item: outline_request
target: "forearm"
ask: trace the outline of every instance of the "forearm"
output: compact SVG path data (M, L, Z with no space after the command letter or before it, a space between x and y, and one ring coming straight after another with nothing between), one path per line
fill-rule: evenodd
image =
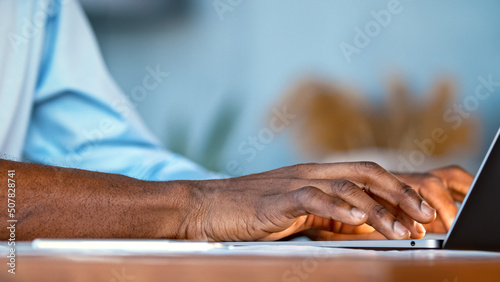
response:
M184 182L153 182L143 181L119 175L15 162L0 160L0 187L4 187L0 194L0 202L6 208L0 214L1 221L5 224L7 219L8 170L15 170L15 199L16 239L21 240L29 240L37 238L179 238L179 229L185 217L189 203L189 191ZM0 240L7 240L7 229L2 228Z

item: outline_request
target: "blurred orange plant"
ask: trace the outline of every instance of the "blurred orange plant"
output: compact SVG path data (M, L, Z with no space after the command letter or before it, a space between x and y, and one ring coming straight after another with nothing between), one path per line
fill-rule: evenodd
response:
M317 157L329 153L368 148L381 148L402 151L410 151L418 149L415 140L422 140L430 137L434 129L441 129L447 136L446 142L437 144L430 155L435 156L445 155L455 149L465 147L469 150L478 146L480 140L474 140L472 136L477 136L478 122L476 118L472 116L463 121L459 127L452 123L444 115L458 98L455 83L450 78L442 78L437 81L432 89L426 95L415 95L411 93L405 81L398 77L392 77L387 84L387 97L383 104L377 105L369 101L366 95L361 94L353 88L343 86L316 79L305 80L292 89L281 102L289 107L290 111L298 115L293 129L300 146L305 153Z

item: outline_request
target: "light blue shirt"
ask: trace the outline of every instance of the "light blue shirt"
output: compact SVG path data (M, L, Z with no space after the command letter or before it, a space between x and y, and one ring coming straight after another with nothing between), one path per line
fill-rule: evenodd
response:
M101 57L95 38L78 2L73 0L1 0L0 5L1 24L0 29L0 38L8 38L7 43L0 45L0 157L15 160L27 159L33 162L105 172L122 174L141 179L151 180L204 179L217 177L194 163L176 154L166 151L144 125L130 102L111 78ZM169 76L158 66L149 66L146 70L143 83L137 90L138 96Z

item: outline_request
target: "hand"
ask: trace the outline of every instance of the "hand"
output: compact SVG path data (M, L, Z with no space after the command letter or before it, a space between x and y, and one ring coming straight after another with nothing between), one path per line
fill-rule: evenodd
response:
M331 232L364 233L374 231L363 223L367 223L389 239L398 239L421 238L426 232L421 223L429 223L435 219L436 211L427 204L415 190L381 167L371 161L358 163L312 164L296 165L258 174L224 180L192 181L178 182L188 185L191 197L189 203L192 208L187 214L176 237L184 239L223 241L258 240L276 240L304 230L325 230Z
M394 175L412 187L433 207L437 210L437 219L428 224L424 224L426 231L433 233L446 233L451 227L458 211L455 202L462 202L470 187L474 178L459 166L449 166L424 173L414 173L410 174L394 173ZM362 228L353 229L345 228L336 232L329 232L321 230L310 230L302 234L314 240L358 240L381 239L385 237L374 230L370 231L368 228L360 229ZM376 196L371 195L379 201L384 201Z
M463 169L457 166L449 166L425 173L407 174L395 174L396 176L410 185L432 206L437 210L438 219L429 224L425 225L427 231L435 233L445 233L450 229L457 214L458 210L455 202L462 202L473 182L473 177Z

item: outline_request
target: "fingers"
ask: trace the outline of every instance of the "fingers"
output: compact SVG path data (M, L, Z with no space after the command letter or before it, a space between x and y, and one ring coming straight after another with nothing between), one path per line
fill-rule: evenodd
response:
M430 222L436 218L436 211L426 203L418 194L415 190L375 163L371 162L358 162L356 163L313 164L306 164L293 167L294 174L304 179L346 179L354 183L368 191L386 200L393 205L399 207L414 219L422 223Z
M342 222L317 216L312 215L308 215L303 224L303 228L300 230L312 230L310 229L318 230L322 230L332 232L339 234L353 234L370 233L376 230L371 226L367 224L357 225L353 225L347 224Z
M363 162L359 163L348 163L345 169L350 169L355 175L352 176L355 180L357 177L365 189L377 196L385 200L394 206L399 207L410 216L416 220L424 223L432 221L436 215L435 210L430 207L420 196L415 190L375 163L369 162Z
M425 224L424 226L427 232L432 233L443 233L441 234L447 233L448 230L445 227L442 220L441 219L439 215L436 220L428 224Z
M334 196L341 198L350 204L359 208L368 214L367 224L368 223L388 238L393 239L404 239L409 238L410 234L409 230L403 226L387 208L376 201L355 184L345 180L338 180L334 181L324 181L330 183L330 193Z
M436 211L431 207L421 198L417 192L390 173L375 163L371 162L357 162L353 163L310 164L304 164L281 168L264 173L251 175L246 179L257 179L265 177L271 178L286 179L294 178L303 179L345 179L354 183L372 193L386 200L393 205L400 207L403 211L416 220L422 223L428 223L435 219L436 215Z
M458 166L449 166L444 168L436 169L429 173L440 178L443 182L444 186L448 188L452 193L454 199L461 202L467 193L472 184L473 180L473 176L466 172L465 170Z
M436 217L436 210L429 206L415 190L375 163L369 162L360 162L356 163L306 164L287 167L264 173L251 175L239 179L249 181L262 181L268 185L283 186L283 183L288 183L286 191L291 191L286 194L291 207L286 211L292 218L308 214L356 225L366 222L388 238L395 239L420 238L425 231L420 223L427 223L433 221ZM384 205L373 199L367 192L383 200Z
M420 189L420 193L424 199L430 203L437 211L441 220L442 220L443 224L448 231L451 227L458 211L455 202L452 196L448 191L439 177L433 176L429 176L422 179L423 183Z
M424 237L426 233L426 228L422 224L415 221L403 211L399 208L392 205L383 199L379 197L374 195L374 199L381 204L391 212L395 216L397 220L403 224L410 232L410 237L413 239L419 239Z
M330 195L335 199L342 199L346 203L361 210L367 214L367 223L372 226L388 238L393 239L406 239L410 238L410 230L404 226L406 225L410 227L416 224L409 216L402 221L397 220L394 214L383 205L376 201L355 184L345 180L298 180L294 183L300 185L304 183L314 183L314 186L319 188ZM335 230L335 227L331 229Z
M297 217L309 214L346 223L353 225L359 225L364 223L367 218L367 214L363 212L359 209L349 204L343 200L332 196L315 187L310 186L306 186L299 189L284 194L288 209L286 211L290 217Z
M473 181L473 177L464 170L457 166L450 166L422 174L398 174L403 180L417 188L421 196L433 206L437 211L443 227L446 231L451 227L458 211L455 201L462 202L466 194Z
M374 232L375 230L373 227L365 223L365 224L360 225L356 226L343 223L342 222L334 221L332 224L333 228L326 231L331 231L338 234L362 234Z

